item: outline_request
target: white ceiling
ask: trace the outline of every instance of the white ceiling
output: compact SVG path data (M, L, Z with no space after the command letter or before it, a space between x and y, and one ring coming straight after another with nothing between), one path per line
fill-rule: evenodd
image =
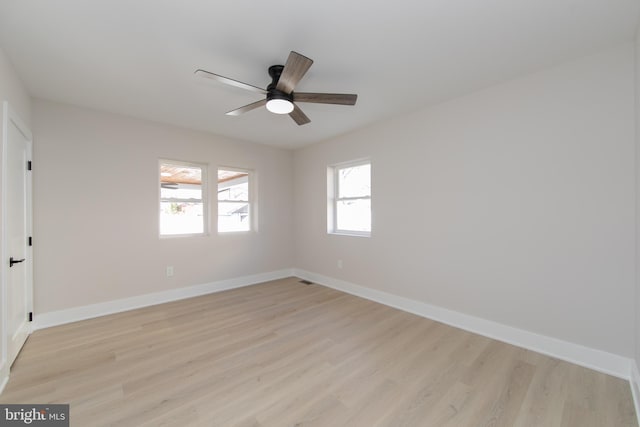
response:
M638 0L293 0L252 1L248 0L0 0L0 44L33 96L211 132L253 142L293 148L316 142L532 71L633 38L640 5ZM299 104L313 122L299 127L289 117L273 115L262 108L238 117L225 116L224 112L261 99L261 95L195 77L193 73L198 67L263 88L271 81L267 73L268 65L283 64L292 49L316 61L296 90L303 92L335 92L358 93L358 103L355 107L312 104Z

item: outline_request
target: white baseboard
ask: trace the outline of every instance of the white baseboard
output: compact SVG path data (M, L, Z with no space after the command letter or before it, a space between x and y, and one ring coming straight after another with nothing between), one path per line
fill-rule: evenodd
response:
M410 299L329 277L299 269L294 269L295 276L351 294L462 329L566 361L630 381L631 359L614 354L524 330Z
M294 276L292 268L277 271L252 275L229 279L193 286L168 290L155 293L78 307L57 311L35 314L33 329L36 330L102 316L154 305L203 295L251 285L259 283Z
M640 376L637 365L633 360L631 363L630 381L630 385L637 419L640 426Z
M35 314L33 328L36 330L106 315L227 290L278 279L295 276L351 294L494 339L525 348L595 370L631 381L636 406L640 400L640 377L631 359L603 351L524 330L399 296L358 285L348 282L299 269L285 269L277 271L218 281L210 283L165 291L41 314Z
M3 392L9 380L9 375L6 375L1 379L0 384L0 395Z

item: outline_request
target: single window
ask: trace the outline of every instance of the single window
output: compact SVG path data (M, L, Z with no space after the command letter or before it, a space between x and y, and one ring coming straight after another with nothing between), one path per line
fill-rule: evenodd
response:
M160 160L160 236L191 235L205 235L207 222L206 184L206 166L192 163L164 160Z
M328 211L328 229L329 233L369 236L371 232L371 163L367 160L331 166L328 170L328 192L329 196Z
M252 229L252 196L251 179L252 175L250 171L246 170L231 168L218 168L218 232L226 232L249 231Z

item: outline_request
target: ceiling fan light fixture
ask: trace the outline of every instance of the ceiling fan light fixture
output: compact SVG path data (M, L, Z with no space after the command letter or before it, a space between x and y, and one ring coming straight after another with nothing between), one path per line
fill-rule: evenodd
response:
M274 98L268 100L266 104L266 108L271 112L277 114L288 114L292 112L294 108L294 106L292 102L286 99Z

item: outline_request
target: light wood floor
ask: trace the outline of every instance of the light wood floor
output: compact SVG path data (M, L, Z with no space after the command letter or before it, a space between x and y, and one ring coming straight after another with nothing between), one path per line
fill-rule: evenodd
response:
M628 382L317 285L307 286L292 278L38 331L32 335L14 365L9 383L0 398L1 403L71 403L71 426L332 426L548 426L637 426Z

